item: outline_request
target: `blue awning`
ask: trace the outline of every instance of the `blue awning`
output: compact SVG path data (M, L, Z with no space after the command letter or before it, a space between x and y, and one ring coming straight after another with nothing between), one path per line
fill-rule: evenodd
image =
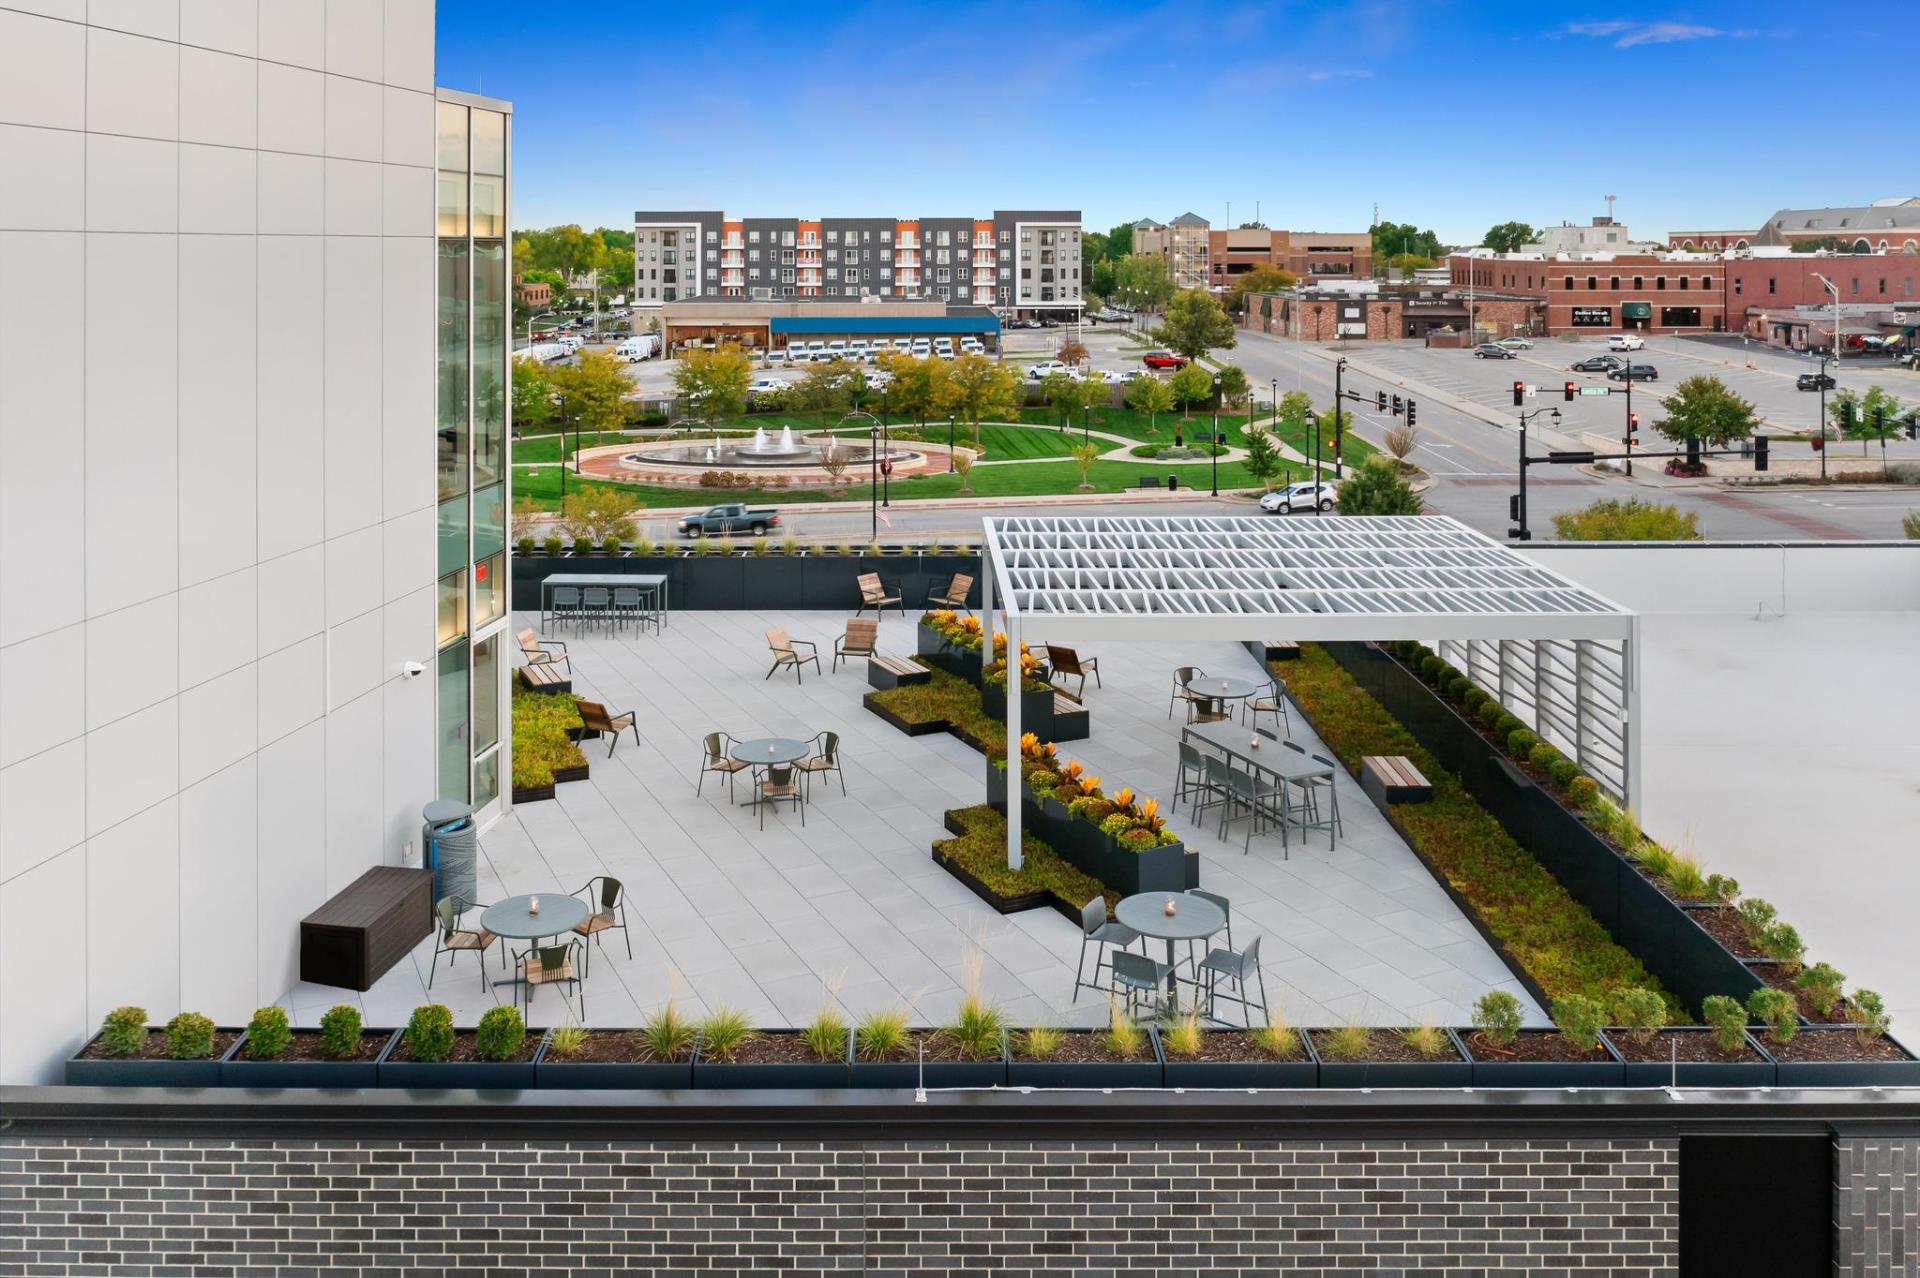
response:
M839 316L774 317L768 321L771 334L828 334L901 336L955 334L997 334L1001 331L998 318L991 314L978 316L892 316L882 314L870 316L856 314Z

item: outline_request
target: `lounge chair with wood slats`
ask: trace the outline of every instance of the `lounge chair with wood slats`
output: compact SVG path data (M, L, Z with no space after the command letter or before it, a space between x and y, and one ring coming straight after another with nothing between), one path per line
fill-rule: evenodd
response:
M570 677L570 661L564 643L552 640L542 641L532 628L519 630L517 638L526 665L558 664L565 666Z
M841 659L851 660L855 657L873 658L876 654L879 623L876 619L857 618L848 620L844 635L835 639L832 667L836 672Z
M867 607L874 607L877 617L883 615L884 607L891 605L899 612L904 612L903 602L896 584L884 582L879 573L864 573L857 576L857 582L861 595L861 604L855 616L864 612Z
M631 729L638 745L639 740L635 713L630 711L615 715L610 713L604 704L581 700L576 703L584 728L599 733L610 734L608 757L612 756L621 731Z
M1076 702L1083 697L1085 678L1091 673L1096 680L1096 687L1101 686L1098 658L1081 658L1075 649L1048 644L1045 648L1052 677L1057 679L1063 676L1076 676L1079 681L1077 689L1071 695Z
M794 668L797 683L802 681L801 667L811 661L818 673L819 669L816 645L809 641L791 639L783 628L777 628L766 632L768 645L774 656L774 661L765 678L770 678L772 674L785 667Z
M927 608L941 608L959 611L972 611L968 601L975 578L966 574L955 574L942 592L930 591L926 604Z

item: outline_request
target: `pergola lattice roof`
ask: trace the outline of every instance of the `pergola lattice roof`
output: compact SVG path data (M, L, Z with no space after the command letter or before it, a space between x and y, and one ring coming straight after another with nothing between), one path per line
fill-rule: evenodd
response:
M1143 637L1194 633L1196 620L1218 635L1227 622L1236 638L1628 639L1633 618L1626 609L1447 517L1087 517L1053 516L985 520L987 548L1001 605L1048 636Z

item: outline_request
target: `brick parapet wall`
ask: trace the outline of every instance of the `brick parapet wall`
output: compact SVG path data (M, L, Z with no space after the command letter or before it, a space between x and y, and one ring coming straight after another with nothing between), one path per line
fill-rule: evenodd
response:
M1853 1278L1907 1278L1920 1274L1920 1139L1877 1137L1843 1138L1835 1142L1835 1273Z

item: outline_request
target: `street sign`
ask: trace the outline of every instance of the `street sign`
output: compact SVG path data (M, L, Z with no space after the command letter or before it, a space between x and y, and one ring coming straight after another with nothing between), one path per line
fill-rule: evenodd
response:
M1602 385L1584 385L1579 388L1579 394L1583 396L1606 396L1610 394L1610 387Z
M1536 384L1528 383L1525 387L1525 393L1526 397L1531 398L1536 397L1538 388Z

